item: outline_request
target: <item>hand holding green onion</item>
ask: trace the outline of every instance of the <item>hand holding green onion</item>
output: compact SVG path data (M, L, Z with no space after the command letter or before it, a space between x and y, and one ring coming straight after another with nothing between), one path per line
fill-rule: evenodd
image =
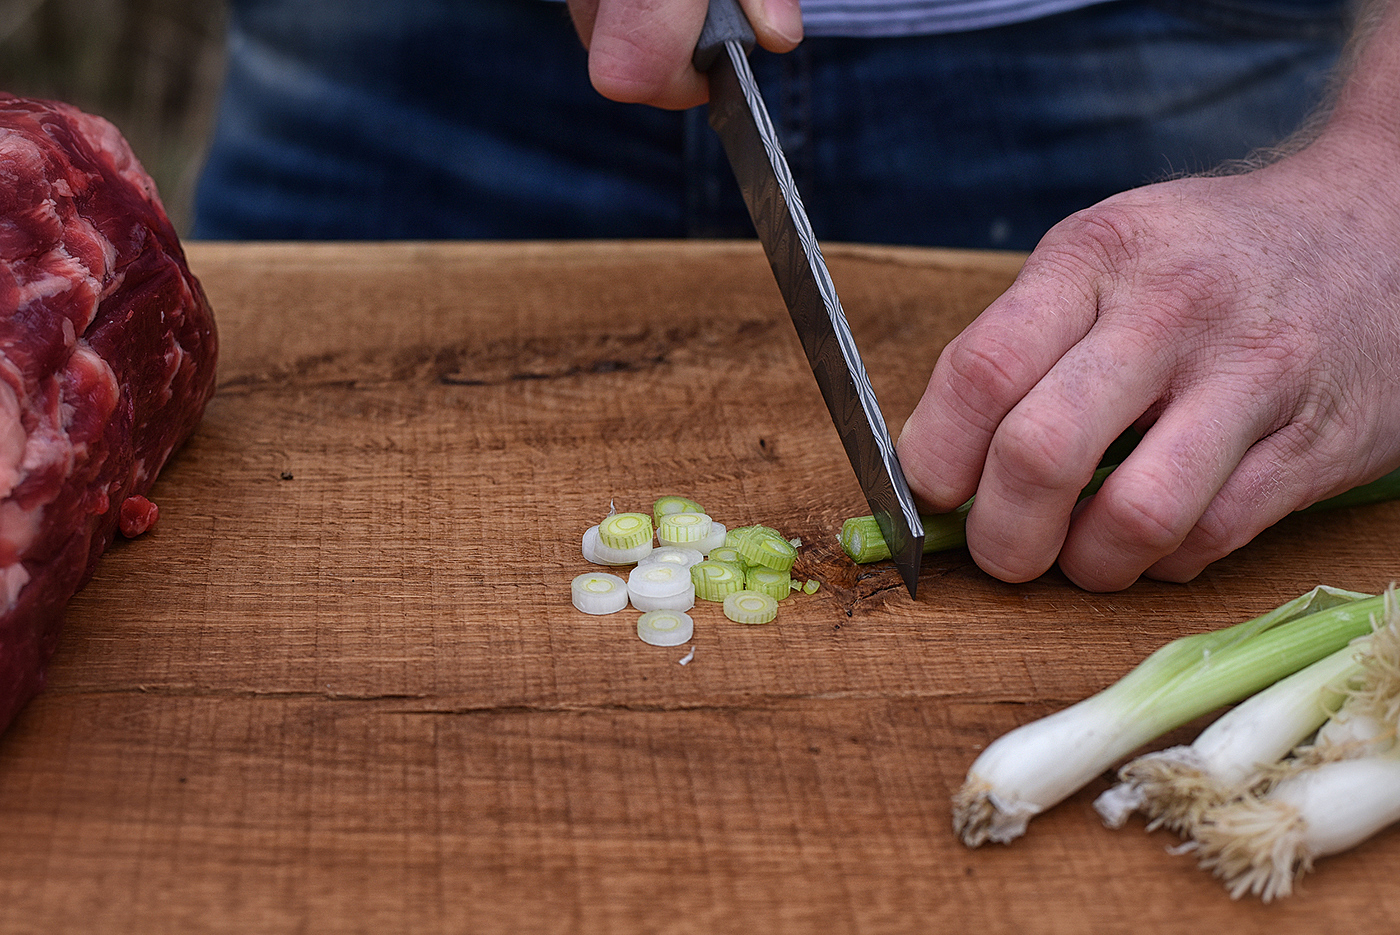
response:
M875 517L867 515L846 519L840 532L840 544L848 556L859 565L888 560L891 554ZM945 513L920 515L925 530L924 553L929 554L966 546L966 519L975 499L970 499L955 510ZM1301 512L1315 512L1380 502L1400 498L1400 469L1377 480L1312 505ZM1117 465L1109 465L1096 470L1090 482L1079 493L1081 500L1097 491Z

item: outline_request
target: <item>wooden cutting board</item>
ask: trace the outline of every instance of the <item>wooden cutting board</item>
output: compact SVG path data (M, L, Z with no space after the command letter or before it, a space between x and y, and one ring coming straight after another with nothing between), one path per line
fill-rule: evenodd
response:
M191 245L190 254L218 313L223 343L219 390L199 431L158 482L159 526L115 548L72 607L48 688L0 741L0 932L224 933L1235 932L1393 931L1400 922L1400 831L1324 862L1285 903L1234 902L1161 833L1104 830L1090 806L1104 779L1043 817L1015 844L967 851L950 834L949 799L980 747L1011 727L1092 694L1170 638L1251 617L1319 583L1375 592L1400 570L1399 504L1290 518L1186 586L1143 582L1120 594L1085 594L1054 573L1019 587L990 580L960 551L931 558L912 603L891 566L852 567L834 540L842 518L866 511L761 254L752 243L593 243L587 244ZM823 582L816 595L790 598L771 627L731 625L712 604L697 608L693 661L635 639L635 612L587 618L569 605L582 531L610 508L641 509L666 492L694 496L726 524L770 523L805 542L797 573ZM1017 256L834 246L827 257L893 432L917 400L939 348L1015 275Z

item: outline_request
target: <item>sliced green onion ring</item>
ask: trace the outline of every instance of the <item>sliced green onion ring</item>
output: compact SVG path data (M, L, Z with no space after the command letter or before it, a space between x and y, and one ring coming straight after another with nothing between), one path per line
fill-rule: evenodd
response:
M725 545L710 550L705 557L710 560L724 562L741 566L745 564L737 549L732 546Z
M702 561L705 556L697 549L679 546L663 546L655 549L638 564L661 562L679 565L685 568L689 568Z
M633 607L644 612L660 610L687 611L694 607L696 596L696 590L692 584L687 583L683 589L671 594L656 596L632 593L629 588L629 596Z
M693 547L708 536L713 525L713 519L706 513L681 512L664 516L657 528L657 537L662 545L680 545Z
M592 615L604 615L618 612L626 607L628 602L628 584L619 576L603 572L588 572L576 576L571 583L572 601L574 606L584 613Z
M741 555L752 564L760 565L782 571L788 571L795 562L797 550L789 541L780 535L763 533L750 533L738 547Z
M694 547L707 555L716 549L724 547L727 535L726 527L717 521L712 521L710 533L704 538L694 543Z
M697 598L708 601L717 602L723 601L726 596L744 588L745 580L742 571L733 564L711 560L707 560L690 567L691 580L696 589Z
M637 633L639 638L648 645L667 647L683 645L693 637L694 629L694 621L690 615L680 610L652 610L642 614L637 623Z
M643 597L662 597L675 594L682 591L691 584L689 570L675 563L641 563L629 573L627 581L628 591L635 597L639 595Z
M744 580L746 589L760 592L780 601L789 596L792 590L792 581L789 572L762 566L755 566L746 570Z
M729 530L726 539L726 545L742 550L743 543L752 536L759 536L770 535L786 539L779 531L771 527L756 524L748 526L739 527Z
M653 530L651 517L645 514L633 512L611 514L599 523L600 540L603 544L615 549L632 549L652 539Z
M724 600L724 613L729 619L741 624L765 624L775 620L778 609L778 602L769 595L750 590L742 590L727 596Z
M653 544L649 540L631 549L616 549L602 544L599 532L599 526L595 525L585 531L582 540L582 553L585 560L595 564L615 566L633 564L647 558L653 550Z
M683 512L706 513L705 509L697 502L688 498L672 495L668 495L657 499L653 505L653 515L656 525L659 526L663 517L670 514Z

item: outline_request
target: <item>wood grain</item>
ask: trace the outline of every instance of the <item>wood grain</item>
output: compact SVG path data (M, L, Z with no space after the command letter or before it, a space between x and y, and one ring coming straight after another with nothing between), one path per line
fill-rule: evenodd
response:
M0 932L448 933L997 932L1315 932L1344 918L1351 932L1392 931L1400 919L1397 833L1325 862L1285 903L1234 902L1160 834L1102 829L1089 806L1102 781L1040 819L1015 845L968 851L951 838L948 800L979 748L1004 730L1092 693L1169 638L1250 617L1318 583L1376 591L1400 568L1396 504L1290 518L1186 587L1143 582L1120 594L1088 595L1053 574L1019 587L993 582L957 551L933 558L912 603L891 567L853 568L833 541L842 518L865 510L763 259L752 244L191 245L191 259L218 312L223 341L220 388L198 433L157 484L161 521L149 535L114 548L71 609L48 689L0 741ZM800 572L824 582L816 595L788 600L775 627L738 627L702 604L692 663L634 638L635 613L586 618L568 603L581 532L609 508L642 508L671 491L697 497L724 523L770 522L805 541ZM827 257L888 419L897 432L942 345L1012 279L1016 256L834 246Z

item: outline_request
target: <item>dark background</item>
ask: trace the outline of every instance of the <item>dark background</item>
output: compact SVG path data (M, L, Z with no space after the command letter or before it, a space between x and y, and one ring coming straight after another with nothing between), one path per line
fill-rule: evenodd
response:
M157 184L172 220L183 235L189 225L193 191L213 117L222 68L223 4L218 0L0 0L0 89L23 96L62 100L109 119L122 131Z

